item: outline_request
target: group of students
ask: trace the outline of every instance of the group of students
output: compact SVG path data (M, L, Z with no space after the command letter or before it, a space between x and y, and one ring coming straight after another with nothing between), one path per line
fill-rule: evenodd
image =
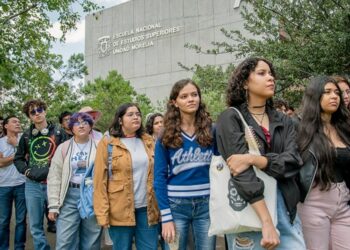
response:
M94 120L87 112L73 113L68 122L73 137L63 143L55 142L55 130L45 120L46 105L37 101L27 103L24 110L33 123L26 138L25 132L19 142L14 160L17 170L26 176L25 190L31 232L34 240L35 249L50 249L37 230L39 221L32 210L42 208L47 189L50 219L57 221L56 249L100 249L101 230L106 227L113 242L113 249L131 249L134 240L137 249L158 249L159 234L164 241L163 249L171 249L176 242L178 249L185 249L190 234L193 239L195 250L215 249L217 238L207 236L210 224L209 207L210 190L209 171L212 154L221 154L232 172L232 180L240 196L252 206L261 221L262 231L226 235L227 247L234 249L350 249L350 206L350 169L350 142L349 83L345 78L320 76L312 79L305 90L300 117L297 124L284 114L274 109L272 98L275 93L275 70L268 60L261 58L248 58L237 66L229 79L226 97L227 108L214 124L203 102L200 89L196 83L189 79L180 80L173 85L164 115L154 113L147 118L146 132L142 124L142 115L137 103L126 103L118 107L108 130L100 140L92 136ZM277 227L275 227L264 200L264 183L254 174L253 165L277 180ZM93 198L94 216L82 219L77 205L81 195L80 190L86 171L93 166L92 182L94 189ZM249 154L242 122L237 112L232 107L238 109L254 133L261 155Z

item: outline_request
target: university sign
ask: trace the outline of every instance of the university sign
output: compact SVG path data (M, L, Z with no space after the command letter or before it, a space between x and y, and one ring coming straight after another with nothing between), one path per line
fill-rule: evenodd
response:
M157 38L171 35L180 31L183 26L176 26L165 28L162 27L161 23L154 23L133 29L120 32L112 35L112 36L107 35L98 38L98 54L100 58L108 56L112 54L118 54L128 52L135 50L149 47L154 46L154 39Z

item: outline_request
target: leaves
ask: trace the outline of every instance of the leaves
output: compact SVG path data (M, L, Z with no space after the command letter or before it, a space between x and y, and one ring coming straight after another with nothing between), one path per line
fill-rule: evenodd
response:
M0 5L1 9L0 18L0 86L6 89L13 88L17 86L33 84L38 85L41 80L42 74L51 73L58 69L61 62L61 57L50 53L51 44L56 40L48 31L53 26L48 15L49 12L57 14L63 33L62 40L68 30L74 29L79 16L78 12L73 10L72 6L75 2L79 3L87 11L96 10L98 6L87 0L80 1L72 0L59 1L55 0L18 0L16 1L2 1Z
M194 74L193 79L199 86L201 90L203 100L206 105L208 110L210 113L213 120L216 121L218 116L225 108L225 96L228 79L230 75L233 70L233 65L231 65L224 70L221 66L209 66L202 67L197 65L193 68Z
M350 2L346 0L299 1L295 0L288 1L280 0L247 0L248 5L242 5L241 15L245 21L244 27L252 34L245 37L240 31L220 29L227 39L225 41L213 42L213 48L205 49L188 43L185 47L193 49L198 53L214 54L233 53L239 59L251 56L259 56L264 57L272 61L278 73L277 83L278 87L277 96L286 99L296 106L300 105L301 92L308 79L312 76L322 74L332 75L337 74L350 74L350 17L349 12ZM208 73L212 70L208 68Z
M73 4L80 6L86 12L98 9L97 5L88 0L39 0L22 0L10 1L4 0L0 2L0 95L1 99L0 106L1 112L3 116L10 114L22 115L21 110L22 105L29 99L34 98L42 98L49 106L48 118L56 118L56 115L64 108L72 110L79 102L71 83L77 79L81 79L86 72L83 55L74 55L68 62L68 64L64 64L60 55L51 54L50 49L52 44L56 39L49 33L52 23L48 15L56 14L58 20L63 33L61 40L63 40L67 31L74 29L77 21L80 17L78 11L72 8ZM62 77L58 81L54 80L54 73Z
M76 88L71 85L72 82L82 78L86 72L86 67L84 64L84 58L82 54L75 54L77 55L72 55L67 64L64 64L60 57L57 57L57 69L55 73L62 76L59 80L54 80L52 77L53 72L49 70L41 70L34 65L32 68L28 68L23 72L26 76L27 79L31 79L31 82L24 81L19 83L14 86L8 88L0 87L0 95L4 97L0 103L0 107L3 116L11 114L15 114L23 118L23 122L26 120L23 113L21 112L23 104L30 99L34 99L39 98L46 102L48 106L47 118L56 122L59 114L64 111L76 111L81 102L79 99Z
M98 78L82 87L81 91L83 95L84 99L84 106L87 105L92 107L102 112L102 116L96 125L101 131L106 131L111 123L117 108L120 105L127 102L134 102L138 103L144 117L148 113L153 111L150 99L146 96L142 94L138 94L130 84L130 82L125 80L117 71L110 71L106 79Z

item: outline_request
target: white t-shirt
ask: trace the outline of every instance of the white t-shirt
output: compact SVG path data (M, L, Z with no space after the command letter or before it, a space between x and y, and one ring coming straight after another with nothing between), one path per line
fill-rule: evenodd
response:
M133 137L131 138L121 138L122 143L126 146L131 156L132 160L133 180L134 194L134 198L135 208L146 207L147 205L147 180L148 166L149 160L143 142L140 138Z
M96 141L98 141L102 139L103 135L102 133L98 131L93 129L91 133L91 138L95 140Z
M20 185L24 183L26 179L24 175L20 174L13 163L12 164L6 167L1 167L0 170L0 187L6 187L11 186L11 187ZM8 138L9 137L5 136L1 138L0 139L0 152L2 153L3 157L7 157L13 155L16 151L15 147L7 142ZM21 136L22 135L18 135L18 142Z
M82 144L74 142L73 143L73 147L70 161L72 170L72 175L70 181L71 182L78 184L80 184L83 179L84 176L86 171L88 162L88 158L90 151L91 146L91 142L90 140L86 143Z

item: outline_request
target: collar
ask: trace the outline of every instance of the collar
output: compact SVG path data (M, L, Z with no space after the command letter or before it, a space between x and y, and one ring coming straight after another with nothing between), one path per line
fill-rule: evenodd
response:
M154 142L153 137L149 135L145 133L139 138L143 141L146 146L146 147L150 148ZM125 145L121 142L120 137L117 137L111 136L108 143L111 143L109 144L117 146L123 148L127 149L126 148Z

